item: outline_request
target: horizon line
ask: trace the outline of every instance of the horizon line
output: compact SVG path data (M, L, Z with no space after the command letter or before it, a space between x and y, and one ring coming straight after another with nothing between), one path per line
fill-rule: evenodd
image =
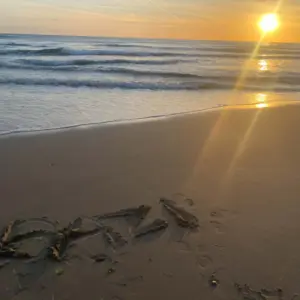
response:
M118 39L123 39L144 40L156 40L177 41L208 42L221 42L242 43L257 43L257 41L253 40L234 40L226 39L228 40L208 39L193 39L175 38L171 38L139 37L135 37L113 36L108 36L88 35L84 36L80 35L59 34L55 34L29 33L18 33L0 32L0 36L3 35L27 36L39 36L60 37L67 37L88 38L97 38ZM268 42L266 43L285 44L299 44L299 42L285 42L275 41L273 42Z
M228 39L229 40L208 39L195 39L175 38L171 38L139 37L133 37L127 36L129 37L119 36L109 36L87 35L80 35L58 34L53 34L31 33L16 33L4 32L0 32L0 35L6 35L27 36L39 36L60 37L68 37L89 38L93 38L122 39L126 39L147 40L157 40L178 41L191 41L198 42L196 41L203 42L223 42L244 43L254 43L257 41L251 40L244 40L240 41L236 40L232 40ZM273 42L276 43L294 43L292 42Z

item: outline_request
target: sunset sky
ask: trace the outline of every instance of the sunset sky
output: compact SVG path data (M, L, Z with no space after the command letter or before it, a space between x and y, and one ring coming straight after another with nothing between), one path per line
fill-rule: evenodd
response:
M272 12L276 6L277 1L271 0L83 0L0 0L0 33L32 33L43 34L108 36L159 38L233 40L258 40L260 33L257 26L257 21L262 14ZM281 41L300 42L300 0L283 0L279 12L281 26L271 38L275 41Z

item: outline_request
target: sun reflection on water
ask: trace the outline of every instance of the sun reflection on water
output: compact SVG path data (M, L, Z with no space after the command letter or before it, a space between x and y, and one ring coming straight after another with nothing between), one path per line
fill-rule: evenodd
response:
M265 108L269 106L267 102L267 94L263 93L257 93L255 96L255 104L256 102L255 106L258 108Z
M256 103L256 108L265 108L269 106L267 103L258 103L257 105Z
M269 66L267 61L262 59L258 61L258 67L260 71L267 71L269 70Z
M266 102L267 98L267 95L263 93L259 93L255 95L255 98L256 102L261 102L259 103L263 102Z

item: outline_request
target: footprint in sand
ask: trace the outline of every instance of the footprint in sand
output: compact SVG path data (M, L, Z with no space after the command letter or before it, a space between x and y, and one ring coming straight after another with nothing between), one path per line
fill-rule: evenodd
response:
M213 225L214 228L216 233L221 234L225 233L224 232L224 226L222 222L215 220L210 220L210 224Z
M225 231L225 222L229 214L229 211L224 209L217 208L211 211L209 220L210 224L214 227L216 233L219 234L223 234Z
M188 197L184 194L180 192L176 193L175 192L172 196L172 199L175 199L173 200L183 204L187 204L189 206L193 206L195 204L193 199L192 199Z
M213 261L211 257L207 254L204 254L200 255L197 259L197 263L199 267L203 270L207 269L211 264L212 266Z

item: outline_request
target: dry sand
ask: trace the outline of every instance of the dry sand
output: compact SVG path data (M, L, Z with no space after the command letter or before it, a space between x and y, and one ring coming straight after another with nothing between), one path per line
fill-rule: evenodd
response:
M85 129L76 129L38 134L9 136L0 138L0 179L1 201L0 219L2 226L13 219L37 216L48 216L65 223L80 215L93 215L142 204L152 205L152 209L146 221L161 218L169 219L158 202L160 197L171 197L199 218L200 226L197 232L188 232L180 229L171 221L168 229L162 233L128 245L116 252L103 248L101 235L80 242L72 251L79 256L61 264L65 273L58 277L51 268L27 290L13 297L12 287L16 284L14 274L21 264L5 266L0 272L0 299L90 300L111 299L149 300L156 299L206 299L248 299L252 300L277 299L290 299L300 291L300 106L289 105L259 109L253 108L225 109L130 124L118 124ZM106 252L118 261L113 274L107 275L109 264L95 264L86 256L100 251ZM124 222L117 221L110 223L128 237L130 228ZM215 289L209 284L212 274L220 282ZM238 293L235 283L242 285L248 284L250 288ZM260 293L263 287L273 291ZM282 288L283 295L274 291ZM193 199L193 204L185 198Z

